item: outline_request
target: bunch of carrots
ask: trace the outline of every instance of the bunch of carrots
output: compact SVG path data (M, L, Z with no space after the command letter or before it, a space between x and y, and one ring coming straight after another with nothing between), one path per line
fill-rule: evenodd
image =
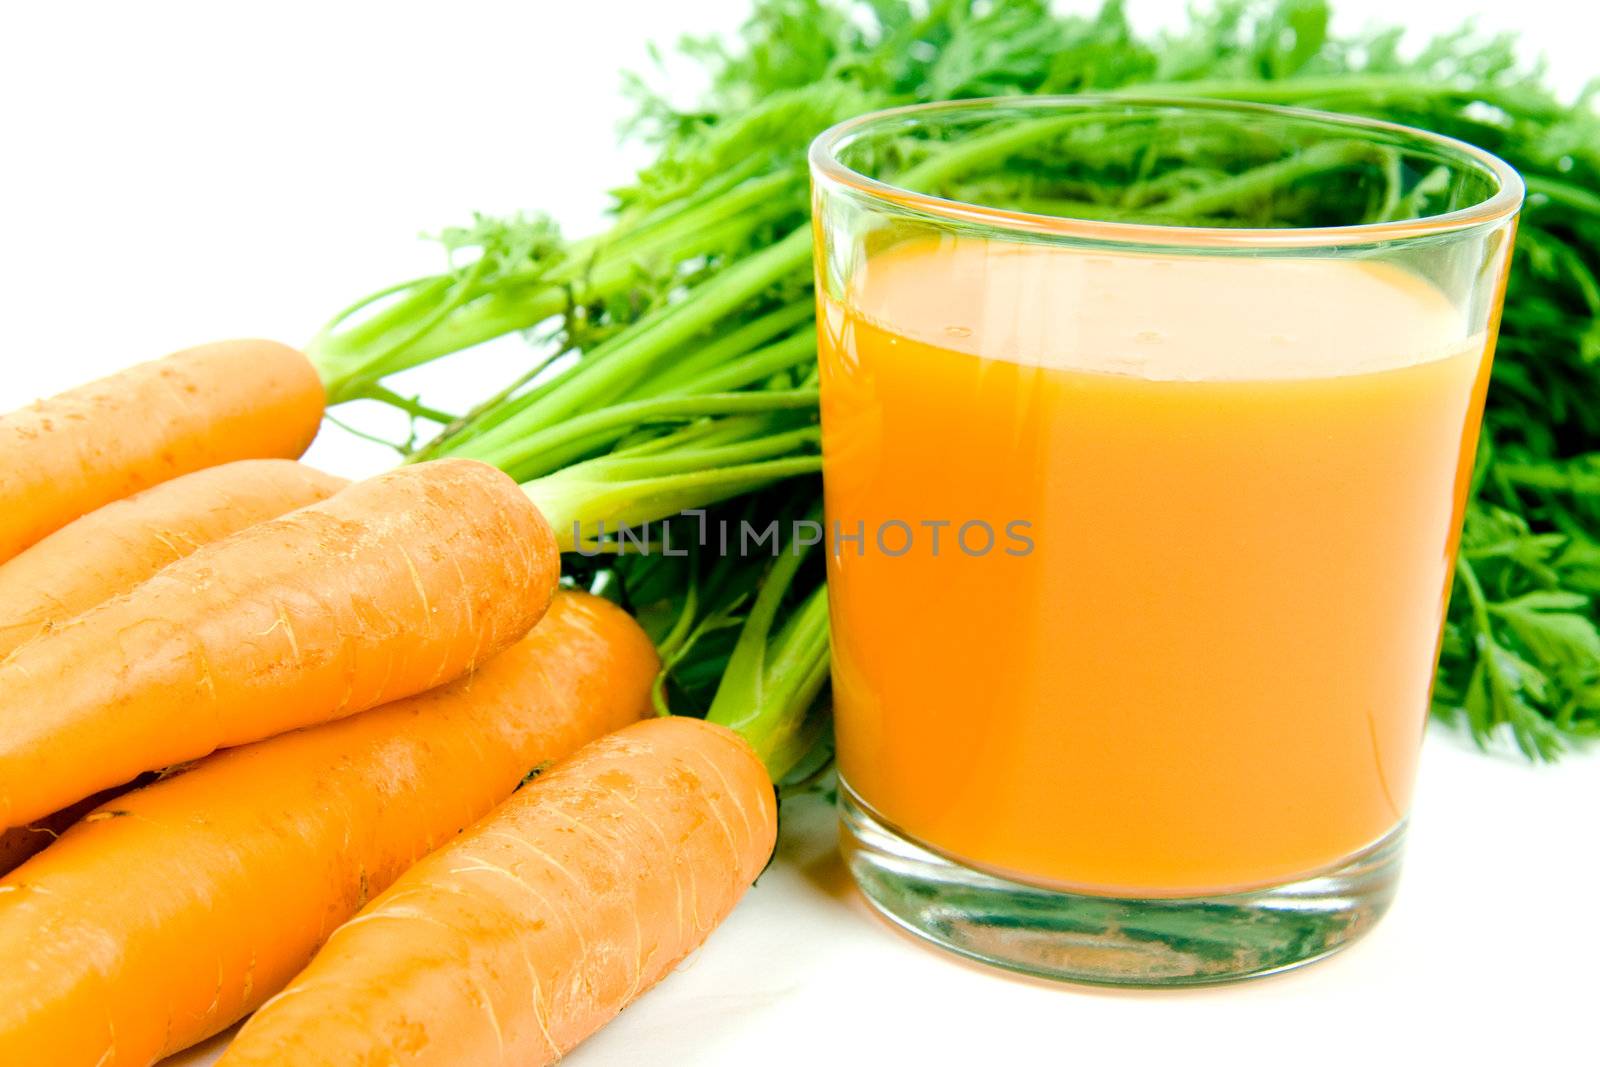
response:
M239 341L188 350L0 417L0 960L0 1063L57 1067L150 1065L255 1013L221 1061L231 1066L552 1063L666 974L724 918L770 857L777 828L772 774L785 771L760 716L741 717L756 745L719 723L651 714L661 660L630 614L603 598L562 585L556 535L529 495L501 470L470 458L420 462L353 485L296 463L323 419L325 385L302 353L270 342Z

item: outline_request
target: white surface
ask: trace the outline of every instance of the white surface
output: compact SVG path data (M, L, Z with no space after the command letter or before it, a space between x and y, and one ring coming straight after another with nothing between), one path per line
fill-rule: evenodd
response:
M0 410L189 343L248 334L303 340L340 304L384 283L437 268L437 252L410 235L465 219L471 210L551 209L577 233L597 220L606 187L626 179L641 153L614 149L613 123L625 113L615 70L642 62L645 40L735 24L744 0L418 5L296 2L268 6L15 4L0 7L0 283L7 331L0 352ZM1465 1062L1593 1063L1592 1005L1600 926L1592 914L1600 877L1600 753L1544 769L1480 755L1439 730L1428 740L1404 886L1393 913L1371 937L1342 957L1290 975L1225 989L1177 993L1114 993L1047 986L1001 976L926 950L870 916L844 883L826 811L788 810L782 857L705 949L569 1059L578 1067L642 1064L961 1063L1390 1063L1407 1054ZM1572 89L1592 74L1596 19L1561 1L1400 5L1355 0L1337 5L1347 27L1381 16L1442 30L1478 8L1488 29L1522 25ZM330 430L311 459L348 475L382 469L388 456ZM445 384L464 398L505 377L514 344ZM1169 21L1182 4L1130 1L1141 25ZM172 1063L211 1063L206 1051Z

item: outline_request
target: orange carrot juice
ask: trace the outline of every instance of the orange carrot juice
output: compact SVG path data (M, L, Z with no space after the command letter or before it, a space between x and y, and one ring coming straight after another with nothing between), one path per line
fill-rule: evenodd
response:
M839 764L847 787L886 824L959 861L1019 880L1082 892L1145 896L1197 895L1274 884L1328 867L1384 837L1407 813L1487 370L1487 340L1438 289L1390 263L1345 259L1104 253L968 237L918 238L870 255L850 279L845 306L824 298L821 310L825 467Z

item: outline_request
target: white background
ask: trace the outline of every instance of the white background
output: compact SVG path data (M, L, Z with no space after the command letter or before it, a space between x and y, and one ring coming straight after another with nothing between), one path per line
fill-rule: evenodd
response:
M413 236L466 219L471 211L549 210L577 234L598 223L608 187L626 180L644 152L616 148L615 124L627 111L616 70L644 65L646 41L735 26L745 0L411 4L7 4L0 13L0 410L187 344L243 334L302 341L337 307L380 285L438 268L438 252ZM570 1058L579 1067L643 1064L960 1063L1389 1063L1413 1056L1460 1062L1594 1063L1595 967L1600 958L1600 752L1544 769L1480 753L1438 729L1428 739L1402 896L1381 928L1343 956L1297 973L1229 988L1177 993L1120 993L1048 986L990 973L923 948L872 918L852 894L831 846L831 817L816 807L787 811L782 857L701 953ZM1592 50L1600 20L1573 2L1406 4L1348 0L1337 4L1343 29L1380 18L1438 31L1479 10L1484 28L1518 28L1569 91L1600 70ZM327 431L310 458L341 473L362 474L387 465L384 451ZM467 398L510 376L485 364L442 383ZM1182 4L1129 0L1141 27L1173 23ZM485 359L516 359L514 346Z

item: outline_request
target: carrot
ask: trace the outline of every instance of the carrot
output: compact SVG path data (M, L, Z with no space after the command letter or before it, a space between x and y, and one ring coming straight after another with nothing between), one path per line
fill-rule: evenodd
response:
M649 640L624 611L588 594L563 592L531 634L466 680L368 713L215 755L189 770L105 805L0 883L0 1011L0 1064L61 1066L144 1065L223 1029L285 984L307 961L324 938L417 859L507 798L528 772L644 715L657 660Z
M85 610L134 587L171 562L229 533L332 495L348 482L289 460L243 460L189 474L108 505L77 519L0 566L0 661L17 646ZM0 876L47 846L77 820L122 789L104 791L27 825L0 832Z
M118 791L107 791L88 798L26 825L0 832L0 876L12 870L59 838L67 829Z
M689 718L657 718L627 728L589 745L527 787L473 829L418 864L330 938L308 969L248 1022L218 1067L543 1066L554 1062L664 976L724 918L766 863L777 834L775 794L760 759L743 739L726 728Z
M96 605L133 588L170 563L209 543L246 527L328 497L348 483L287 459L241 460L185 475L84 515L0 565L0 661L20 644Z
M273 342L252 340L205 345L146 363L0 417L0 562L70 522L108 503L186 473L244 458L296 458L308 447L320 424L324 394L316 373L301 352Z
M18 649L0 667L0 826L17 826L137 774L389 702L452 680L523 636L543 614L554 591L559 561L553 533L514 481L493 468L475 461L451 460L405 467L346 489L329 499L240 531L175 562L124 596L109 600Z

